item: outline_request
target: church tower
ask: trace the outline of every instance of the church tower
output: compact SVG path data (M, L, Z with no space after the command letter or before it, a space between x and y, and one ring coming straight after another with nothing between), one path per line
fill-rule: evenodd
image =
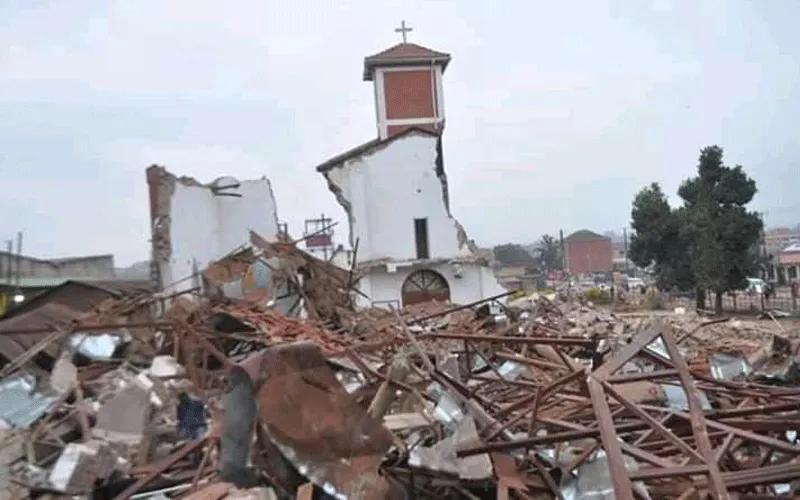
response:
M411 127L418 127L439 133L443 131L445 120L442 81L443 74L451 58L449 54L436 51L406 41L406 34L413 29L405 27L405 21L395 31L402 34L403 42L377 54L364 58L364 81L372 81L374 85L378 134L380 139L385 139L400 133Z

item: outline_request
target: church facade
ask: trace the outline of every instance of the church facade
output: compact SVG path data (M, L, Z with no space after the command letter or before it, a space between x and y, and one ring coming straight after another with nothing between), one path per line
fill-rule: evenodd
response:
M405 42L364 60L364 80L374 83L377 137L327 161L317 167L345 212L350 227L349 240L361 278L358 285L362 294L359 298L361 306L402 306L434 300L465 304L501 294L505 291L498 283L490 266L489 257L480 253L450 211L442 142L445 120L442 80L450 59L450 55Z

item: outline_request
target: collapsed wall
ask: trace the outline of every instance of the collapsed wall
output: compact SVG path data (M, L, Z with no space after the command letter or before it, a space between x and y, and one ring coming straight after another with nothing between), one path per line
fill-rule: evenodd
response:
M251 230L268 241L276 241L280 233L275 198L270 182L267 178L240 181L232 177L221 177L205 185L190 177L179 177L171 173L164 166L153 165L147 169L151 216L152 252L151 278L156 289L169 293L176 293L201 286L199 271L241 247L249 245Z

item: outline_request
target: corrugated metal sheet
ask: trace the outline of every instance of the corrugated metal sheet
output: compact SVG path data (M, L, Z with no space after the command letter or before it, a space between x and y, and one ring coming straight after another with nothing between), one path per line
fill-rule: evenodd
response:
M76 333L71 336L69 341L72 348L91 359L110 359L113 355L116 349L123 341L123 335L114 333L96 333L92 334Z
M56 397L43 395L34 391L35 383L31 378L19 377L0 383L0 418L14 427L27 428L43 415L55 401Z

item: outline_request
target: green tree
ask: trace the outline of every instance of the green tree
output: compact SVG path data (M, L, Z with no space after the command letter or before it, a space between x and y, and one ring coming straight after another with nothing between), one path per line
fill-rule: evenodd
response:
M562 268L562 259L560 242L553 236L548 234L544 234L539 241L537 251L537 256L546 272Z
M658 183L654 183L638 193L634 200L632 208L632 226L633 232L629 245L628 256L635 265L644 268L652 268L658 287L662 289L673 289L688 291L695 288L695 281L691 271L691 264L689 260L687 240L681 229L684 225L685 211L681 209L671 209L666 196Z
M521 245L509 243L509 244L498 245L493 248L494 259L503 265L508 266L536 267L536 261L533 255L524 249Z
M744 288L747 284L747 277L757 273L761 265L759 244L764 222L758 213L747 210L747 206L757 192L756 182L746 174L741 166L730 167L723 164L723 150L718 146L708 146L701 151L698 168L698 176L684 181L678 191L686 209L688 222L685 227L692 270L700 290L715 292L715 310L719 313L722 308L722 297L725 292Z
M670 207L661 188L655 183L639 192L634 200L631 214L634 233L631 240L630 257L633 262L642 267L652 266L660 287L684 290L696 289L698 307L704 307L706 291L716 293L715 310L721 313L723 293L745 287L747 277L758 271L762 261L758 246L763 224L759 214L746 210L756 192L756 182L746 175L741 166L729 167L722 163L723 150L717 146L708 146L701 151L696 177L685 180L677 191L684 205L674 209Z

